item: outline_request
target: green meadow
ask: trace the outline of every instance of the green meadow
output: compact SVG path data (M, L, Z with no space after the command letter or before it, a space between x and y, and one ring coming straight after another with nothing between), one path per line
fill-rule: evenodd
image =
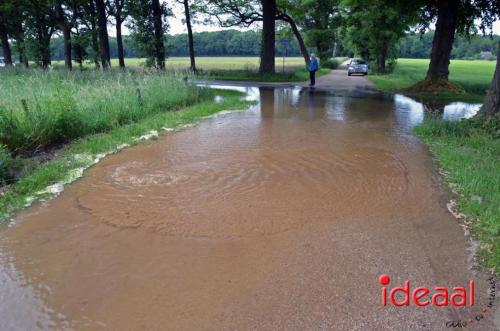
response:
M305 67L304 60L302 57L286 57L283 62L283 57L276 57L276 73L272 74L262 74L258 73L259 65L259 57L196 57L196 63L198 71L198 78L217 80L240 81L277 82L301 82L309 80L309 74ZM184 72L190 68L190 59L187 57L169 57L166 62L166 68L168 72ZM125 61L126 66L134 68L146 66L146 60L139 58L126 58ZM325 68L321 68L317 73L318 77L329 73L331 69ZM118 59L112 59L111 63L113 67L118 68ZM63 62L59 61L53 61L54 66L59 67L63 67ZM93 64L87 61L84 67L87 69L93 68ZM342 59L338 59L337 62L342 61Z
M462 95L443 95L445 99L455 100L459 99L467 101L482 101L487 89L491 82L495 68L495 61L472 60L451 60L449 80L463 87L466 92ZM377 74L369 75L368 78L375 84L378 89L385 91L398 91L406 88L425 78L429 63L429 59L398 59L396 66L392 72L388 74Z

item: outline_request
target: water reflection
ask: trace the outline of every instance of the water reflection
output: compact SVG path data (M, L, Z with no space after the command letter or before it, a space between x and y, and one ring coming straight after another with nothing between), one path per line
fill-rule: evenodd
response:
M8 254L0 245L0 330L45 330L49 329L70 330L70 324L64 315L56 312L50 306L47 301L51 294L51 289L38 279L34 279L26 275L18 269L19 266L27 264L32 265L34 261L16 261L13 254ZM0 237L0 241L6 242L6 238Z
M470 118L477 114L482 105L480 104L470 104L462 102L455 102L450 104L449 104L444 107L443 115L443 119L448 120L457 120L465 118L465 119Z
M399 125L406 128L412 127L422 123L426 116L439 116L446 120L457 120L471 118L479 111L481 104L472 104L461 102L453 102L448 104L436 103L422 103L401 94L390 95L386 94L366 93L359 91L341 94L326 93L322 91L298 87L290 88L252 87L212 85L213 88L239 91L245 93L245 100L260 102L261 117L272 117L280 111L300 108L308 110L310 118L325 117L330 120L349 121L383 120L390 115L394 115ZM269 107L272 103L273 107Z
M397 117L404 117L405 119L406 125L412 127L421 123L425 118L425 117L430 115L435 116L439 116L444 119L453 121L463 119L472 118L479 110L482 104L470 104L462 102L454 102L449 104L433 103L423 103L415 101L415 100L400 94L396 94L394 97L394 103Z

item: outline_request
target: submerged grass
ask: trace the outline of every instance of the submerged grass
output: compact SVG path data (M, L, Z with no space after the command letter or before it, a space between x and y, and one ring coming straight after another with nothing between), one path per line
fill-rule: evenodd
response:
M201 102L180 111L157 113L136 122L113 128L105 134L98 134L84 137L69 144L57 153L55 157L48 162L35 166L32 170L25 174L16 182L6 187L0 195L0 220L4 220L18 210L29 205L38 199L52 196L58 194L63 184L71 182L80 177L84 169L89 167L106 155L118 151L123 148L134 145L140 141L139 137L150 131L150 137L156 137L156 131L160 132L181 127L186 124L192 123L206 116L225 110L245 109L250 103L241 99L242 93L231 91L214 90L212 93L222 96L222 101L216 102L209 100Z
M450 186L457 194L458 209L466 215L466 223L480 242L479 256L483 258L486 266L493 267L500 272L500 127L497 123L491 124L485 129L483 122L477 119L449 122L435 118L430 118L415 129L416 134L427 143L447 176Z

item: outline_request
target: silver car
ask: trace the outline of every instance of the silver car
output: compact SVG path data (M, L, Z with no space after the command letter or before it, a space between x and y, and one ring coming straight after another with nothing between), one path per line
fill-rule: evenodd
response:
M350 76L354 74L357 74L368 75L368 67L367 62L361 59L354 59L349 63L348 70L348 76Z

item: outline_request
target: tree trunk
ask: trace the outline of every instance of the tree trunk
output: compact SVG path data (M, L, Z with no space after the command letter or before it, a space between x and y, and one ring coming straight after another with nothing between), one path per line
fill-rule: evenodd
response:
M64 50L65 66L68 70L72 70L72 53L71 36L71 32L69 27L66 23L63 32L64 46Z
M195 56L194 47L194 43L192 30L190 13L189 6L189 0L185 0L183 1L184 5L186 24L188 33L188 41L190 60L191 65L190 67L193 72L196 72Z
M110 65L110 56L109 39L107 29L106 7L105 6L104 0L96 0L97 20L98 29L99 35L99 40L101 60L101 64L103 69L107 69Z
M75 57L76 61L79 65L80 71L84 70L83 69L83 60L84 62L83 55L84 50L83 48L80 44L76 44L78 45L75 45Z
M26 56L25 42L25 38L24 31L21 23L19 26L15 34L16 43L19 57L19 60L20 64L27 68L29 67L28 60Z
M99 69L100 67L99 59L100 55L98 38L97 23L96 17L97 15L95 8L94 0L90 0L89 3L90 22L91 34L91 42L93 53L93 59L96 69Z
M0 36L5 65L8 66L12 66L12 58L11 51L9 43L8 36L7 32L1 27L0 28Z
M124 54L124 50L122 32L122 19L120 15L116 15L116 35L117 47L118 51L119 65L121 68L125 68Z
M38 49L37 52L37 62L43 69L47 69L51 64L51 56L50 43L52 32L48 30L52 30L44 25L45 23L38 16L37 25L37 30L36 37L37 39L36 44Z
M160 69L165 69L165 53L163 28L162 13L161 5L159 0L152 0L153 21L154 29L154 47L156 62L156 66Z
M499 43L495 73L488 91L483 105L479 113L480 114L484 115L489 118L496 116L500 116L500 43Z
M379 72L385 72L386 70L386 61L388 52L389 42L387 38L385 38L382 42L382 47L379 55L378 56L377 66Z
M56 13L55 14L57 25L63 33L64 52L65 66L67 69L72 70L72 57L71 50L72 52L71 39L71 34L70 27L64 16L62 5L58 5L56 9Z
M262 4L263 14L263 19L262 40L260 60L260 66L259 73L275 73L275 21L277 13L277 7L276 0L261 0Z
M50 37L46 37L40 41L42 66L44 69L48 68L51 64L51 60L50 41Z
M460 3L460 0L438 0L438 18L436 24L436 30L434 36L431 57L426 79L429 80L448 80L450 58L456 30L458 11Z
M310 56L306 47L304 41L296 24L292 17L286 14L284 14L284 16L283 20L289 23L292 30L296 39L297 39L300 49L301 52L305 62L306 68L309 68L310 60Z

